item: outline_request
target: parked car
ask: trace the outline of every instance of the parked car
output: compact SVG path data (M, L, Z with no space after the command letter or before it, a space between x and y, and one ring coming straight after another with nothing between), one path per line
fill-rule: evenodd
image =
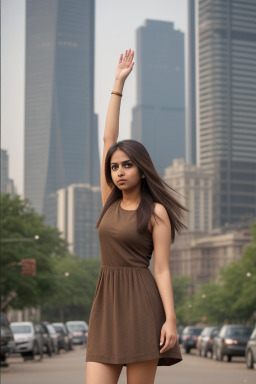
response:
M254 368L254 364L256 364L256 329L255 327L247 343L246 348L245 354L246 358L246 362L247 368L252 369Z
M72 349L70 345L72 342L72 337L64 323L54 323L52 324L54 328L59 335L59 342L58 347L60 351L60 349L64 349L67 351L71 349Z
M178 341L180 345L182 342L182 335L184 328L179 326L178 328L177 326Z
M212 353L211 354L212 356L213 348L212 350L213 343L213 339L218 333L220 329L220 327L214 326L206 326L198 337L197 343L198 353L199 351L199 356L207 357L208 352Z
M13 352L15 351L15 342L13 333L10 327L9 322L6 316L2 311L1 313L1 343L0 352L1 364L3 364L7 365L5 362L7 357Z
M73 344L82 344L82 345L87 343L88 329L88 324L84 321L69 321L65 323L69 331L71 332Z
M25 360L31 357L35 360L36 355L39 355L41 360L43 357L43 342L41 334L39 330L35 328L34 323L30 322L10 322L10 326L14 335L15 343L16 346L15 351L16 353L20 353Z
M205 327L192 326L188 326L184 328L182 335L182 344L187 354L188 353L189 353L192 348L196 348L197 341L198 337L201 333L204 328Z
M53 326L47 322L43 322L43 323L46 327L48 331L48 333L50 337L52 349L53 352L54 350L54 353L59 354L59 346L58 348L59 342L59 334L58 334Z
M36 325L39 329L41 333L43 341L43 351L47 353L49 357L52 357L53 350L51 338L48 330L45 324L43 323L41 323Z
M251 334L252 334L253 328L249 326L237 325L223 325L218 334L214 337L213 342L213 357L217 360L222 361L224 356L226 355L229 363L231 361L233 356L245 356L246 345L249 339Z

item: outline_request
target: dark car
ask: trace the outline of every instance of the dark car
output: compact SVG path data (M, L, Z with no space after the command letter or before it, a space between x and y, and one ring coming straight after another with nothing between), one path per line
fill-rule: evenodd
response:
M84 321L69 321L65 323L68 329L72 335L73 344L81 344L83 345L87 343L88 329L88 324Z
M220 329L220 327L214 326L206 326L198 337L197 345L199 356L207 357L209 351L210 352L212 356L213 349L213 339L218 333Z
M13 333L10 327L9 322L6 316L2 311L1 313L1 350L0 348L1 364L2 364L8 365L5 363L7 357L13 352L15 351L15 342L14 338Z
M223 325L218 334L214 337L213 342L213 356L217 361L222 361L225 355L227 356L228 362L231 362L233 356L245 356L246 345L252 333L253 328L249 326L237 325Z
M179 326L178 328L177 326L178 341L180 345L182 342L182 335L184 328Z
M64 349L67 351L73 348L71 346L72 340L72 336L65 325L66 324L60 323L53 323L52 325L56 331L59 335L59 343L58 347L60 351L60 349Z
M247 343L246 348L245 354L246 358L246 362L247 368L252 369L253 369L255 364L256 364L256 329L255 327Z
M46 325L43 322L37 325L37 326L40 330L40 332L42 336L43 344L43 348L44 352L46 352L49 357L52 357L53 350L52 343L51 339L50 334Z
M59 334L58 334L53 326L47 322L43 322L43 324L47 327L48 333L50 337L51 341L52 351L54 351L54 353L59 354Z
M182 344L187 354L188 353L189 353L192 348L196 348L198 336L199 336L204 328L205 327L192 326L188 326L184 328L182 335Z

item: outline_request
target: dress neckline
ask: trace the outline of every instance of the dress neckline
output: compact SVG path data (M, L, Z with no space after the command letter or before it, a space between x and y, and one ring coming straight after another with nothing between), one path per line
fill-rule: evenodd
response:
M137 211L138 208L134 210L130 210L124 209L121 207L121 201L123 200L119 200L119 201L118 205L121 210L124 211L129 212L133 212Z

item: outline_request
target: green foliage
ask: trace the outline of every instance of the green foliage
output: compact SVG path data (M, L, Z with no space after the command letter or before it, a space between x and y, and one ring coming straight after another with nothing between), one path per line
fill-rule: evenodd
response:
M40 305L46 307L53 307L61 312L66 311L70 308L83 308L85 315L89 314L94 293L100 266L100 260L83 260L69 253L67 243L56 228L52 228L44 224L44 216L38 214L29 205L28 200L23 200L17 195L12 200L9 194L1 194L1 269L2 273L1 284L1 297L2 305L5 312L10 306L14 309L21 309L25 307L34 307ZM20 262L24 258L35 258L37 267L36 276L22 275ZM34 235L39 235L39 240L34 240ZM33 240L24 242L24 238ZM69 272L69 276L65 277L65 272Z

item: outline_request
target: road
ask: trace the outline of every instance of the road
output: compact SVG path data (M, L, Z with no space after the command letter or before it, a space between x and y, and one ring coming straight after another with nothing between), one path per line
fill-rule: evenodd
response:
M51 358L45 355L43 361L28 361L24 363L20 357L13 357L8 359L9 367L3 367L1 370L1 384L8 384L85 384L85 357L86 350L78 346L74 351L68 352L63 352L58 355ZM192 352L188 356L182 349L183 361L175 365L168 367L158 367L155 382L155 384L251 384L255 384L256 380L256 370L249 370L247 369L243 358L235 358L231 363L214 361L209 358L202 358L197 355L197 351ZM117 384L126 384L126 367L123 367L121 375Z

